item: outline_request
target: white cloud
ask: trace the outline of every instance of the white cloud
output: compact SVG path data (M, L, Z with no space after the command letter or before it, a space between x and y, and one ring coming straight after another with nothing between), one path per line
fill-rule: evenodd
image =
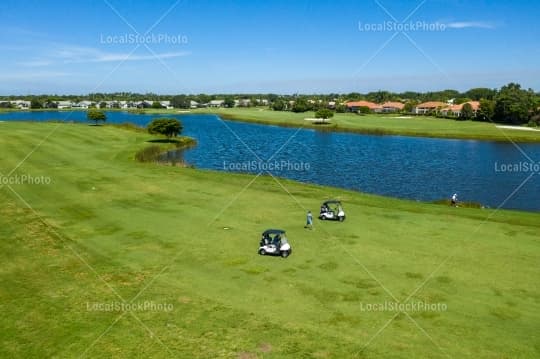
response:
M473 28L492 29L496 28L494 27L496 26L488 22L478 21L454 21L456 22L451 22L444 24L448 28L458 29Z
M5 81L14 80L19 81L54 78L72 76L73 74L65 72L51 71L37 71L35 72L19 72L5 73L0 76L0 80Z
M61 45L56 45L49 49L42 58L27 61L20 63L24 66L29 67L39 67L48 66L61 63L65 64L70 63L97 63L131 61L138 61L159 60L182 57L192 54L187 51L182 51L172 52L139 54L127 52L123 53L117 52L106 52L95 48L89 47Z

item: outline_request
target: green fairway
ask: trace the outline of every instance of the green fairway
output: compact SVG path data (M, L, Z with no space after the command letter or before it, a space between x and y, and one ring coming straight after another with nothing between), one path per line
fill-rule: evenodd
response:
M487 140L525 142L540 142L540 131L532 131L505 129L498 128L492 123L469 121L463 121L423 116L409 116L396 114L380 115L359 115L352 113L336 113L332 119L330 125L314 125L303 119L315 117L313 112L299 113L280 111L274 111L263 108L204 108L193 112L217 114L227 119L297 127L309 127L325 130L354 132L370 134L404 135L426 137Z
M133 156L153 138L146 133L113 127L58 123L0 122L0 238L1 242L0 293L0 357L106 358L111 357L243 358L531 358L540 357L540 239L540 213L459 208L393 199L261 176L224 173L136 162ZM400 131L411 128L426 135L467 135L467 128L476 135L494 136L500 132L488 124L429 119L402 120L337 114L338 128L376 128L379 120ZM267 228L285 228L294 252L288 259L257 255L260 233ZM316 214L323 199L341 198L348 216L344 223L315 221L314 231L303 229L307 208ZM282 115L300 125L308 115L272 112L240 109L219 111L220 116L229 113L249 120L258 118L279 123ZM416 303L430 304L438 310L420 310L408 307L404 312L381 309L397 301L409 305ZM526 138L534 134L518 133Z

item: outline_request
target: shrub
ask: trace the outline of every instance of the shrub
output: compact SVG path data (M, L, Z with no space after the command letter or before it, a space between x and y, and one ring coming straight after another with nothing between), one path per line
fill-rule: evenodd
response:
M160 154L163 152L162 148L158 145L152 145L142 149L135 154L135 159L140 162L156 162L159 158Z

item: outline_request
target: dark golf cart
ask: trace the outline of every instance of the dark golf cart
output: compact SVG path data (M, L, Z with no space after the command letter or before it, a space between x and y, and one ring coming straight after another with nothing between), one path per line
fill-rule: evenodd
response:
M340 201L338 200L329 200L324 202L321 206L320 214L319 215L319 219L324 220L333 220L344 221L346 217Z
M286 237L284 230L276 229L268 229L262 233L262 237L260 242L260 246L258 252L261 255L273 255L280 256L284 258L288 257L291 253L292 249Z

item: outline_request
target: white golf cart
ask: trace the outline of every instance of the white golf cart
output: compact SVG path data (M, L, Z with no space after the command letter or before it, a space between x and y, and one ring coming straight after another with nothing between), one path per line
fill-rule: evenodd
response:
M260 242L260 246L258 252L261 255L271 255L280 256L286 258L292 253L292 249L285 235L285 231L278 229L268 229L262 233L262 237Z
M320 210L319 219L324 220L329 220L344 221L346 217L345 213L339 200L328 200L323 203Z

